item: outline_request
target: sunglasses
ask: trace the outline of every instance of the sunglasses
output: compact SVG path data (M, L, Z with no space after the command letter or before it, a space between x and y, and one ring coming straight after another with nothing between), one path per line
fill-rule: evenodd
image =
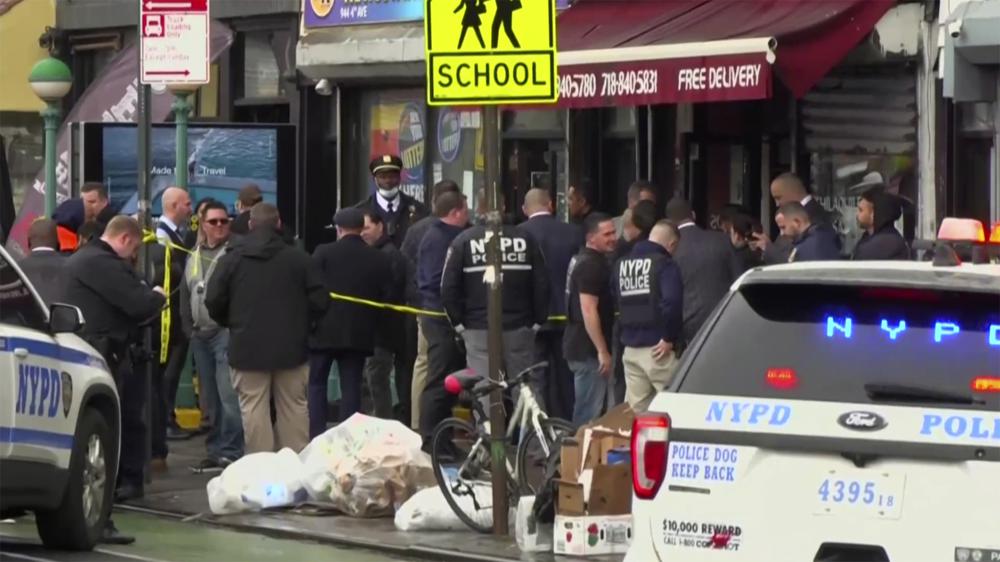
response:
M214 219L209 219L205 221L208 225L217 226L228 225L230 222L230 218L218 218Z

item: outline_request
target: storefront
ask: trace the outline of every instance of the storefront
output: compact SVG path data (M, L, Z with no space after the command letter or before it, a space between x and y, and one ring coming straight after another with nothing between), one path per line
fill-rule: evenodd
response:
M949 178L952 188L949 192L945 212L950 215L976 218L989 225L1000 220L1000 31L1000 0L990 0L959 2L942 2L944 46L939 66L943 81L943 95L951 100L951 141Z
M849 204L844 193L877 170L887 182L916 158L916 65L911 59L846 61L865 49L879 20L897 4L895 0L784 1L779 3L755 3L727 0L684 2L577 0L557 16L561 98L555 107L506 107L502 118L502 179L508 210L518 209L527 188L550 187L560 204L568 186L585 178L598 187L598 208L616 213L624 207L626 187L639 177L653 180L664 199L678 192L692 199L701 223L712 224L712 214L728 202L742 203L768 223L772 210L766 187L773 176L792 169L813 181L822 197L839 207ZM424 102L423 35L415 0L391 3L361 3L339 11L318 0L306 2L297 64L316 89L330 92L331 119L320 120L341 143L320 158L336 161L339 195L324 196L323 220L338 206L357 202L371 191L366 161L380 150L396 148L407 164L403 182L410 193L422 197L435 180L447 177L458 182L473 199L482 182L481 128L478 110L470 108L428 108ZM901 113L890 117L900 123L885 144L864 119L888 107L881 97L884 86L896 92ZM866 130L836 131L852 108L858 111L852 123ZM837 158L860 151L861 158Z

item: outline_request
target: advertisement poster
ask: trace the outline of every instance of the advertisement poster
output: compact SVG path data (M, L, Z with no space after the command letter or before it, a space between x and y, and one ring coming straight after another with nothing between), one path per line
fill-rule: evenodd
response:
M278 164L277 129L273 128L202 127L192 126L189 130L188 187L193 202L208 197L221 201L234 213L238 191L247 184L254 183L260 187L265 201L276 204ZM108 189L111 203L125 214L137 212L137 130L133 127L108 127L103 130L103 182ZM153 216L161 214L161 196L163 191L175 182L175 131L173 127L154 127L151 146L151 177L152 211Z
M425 122L426 108L420 93L415 96L390 96L380 97L371 108L370 131L370 146L366 162L386 154L396 154L403 160L400 190L422 202L425 198L425 148L427 133L427 127ZM369 193L376 189L374 179L369 176Z
M303 15L305 28L316 28L349 25L423 20L425 0L304 0ZM557 10L569 8L570 0L556 0ZM461 5L460 0L455 0L455 5Z

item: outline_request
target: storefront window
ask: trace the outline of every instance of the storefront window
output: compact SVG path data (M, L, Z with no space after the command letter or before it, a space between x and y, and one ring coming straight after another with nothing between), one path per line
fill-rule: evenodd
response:
M913 227L904 228L904 220L914 207L916 192L916 159L911 155L889 155L821 153L812 153L811 158L811 175L814 196L833 214L835 227L841 235L844 242L844 251L850 253L863 233L857 224L856 213L858 201L864 192L879 183L886 185L889 191L901 196L910 203L904 211L904 215L897 224L897 228L904 234Z
M255 32L244 34L244 98L270 98L284 96L284 88L280 78L280 71L271 45L270 32Z
M471 207L475 210L480 202L478 193L485 185L485 165L483 149L483 138L482 115L478 108L434 108L430 115L433 123L434 136L431 143L432 181L428 182L428 187L446 178L455 181L467 198Z
M26 193L34 183L36 176L42 168L44 163L43 130L42 122L37 113L4 112L0 114L0 133L4 140L3 147L6 153L13 190L14 209L20 209Z

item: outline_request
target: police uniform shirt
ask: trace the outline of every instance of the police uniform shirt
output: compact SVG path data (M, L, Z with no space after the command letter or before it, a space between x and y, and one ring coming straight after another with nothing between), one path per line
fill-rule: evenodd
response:
M610 287L611 265L605 255L586 247L570 262L567 284L567 291L569 295L567 324L564 337L564 355L567 361L583 361L597 358L597 351L585 329L579 298L580 293L599 296L598 311L604 336L610 350L614 311Z

